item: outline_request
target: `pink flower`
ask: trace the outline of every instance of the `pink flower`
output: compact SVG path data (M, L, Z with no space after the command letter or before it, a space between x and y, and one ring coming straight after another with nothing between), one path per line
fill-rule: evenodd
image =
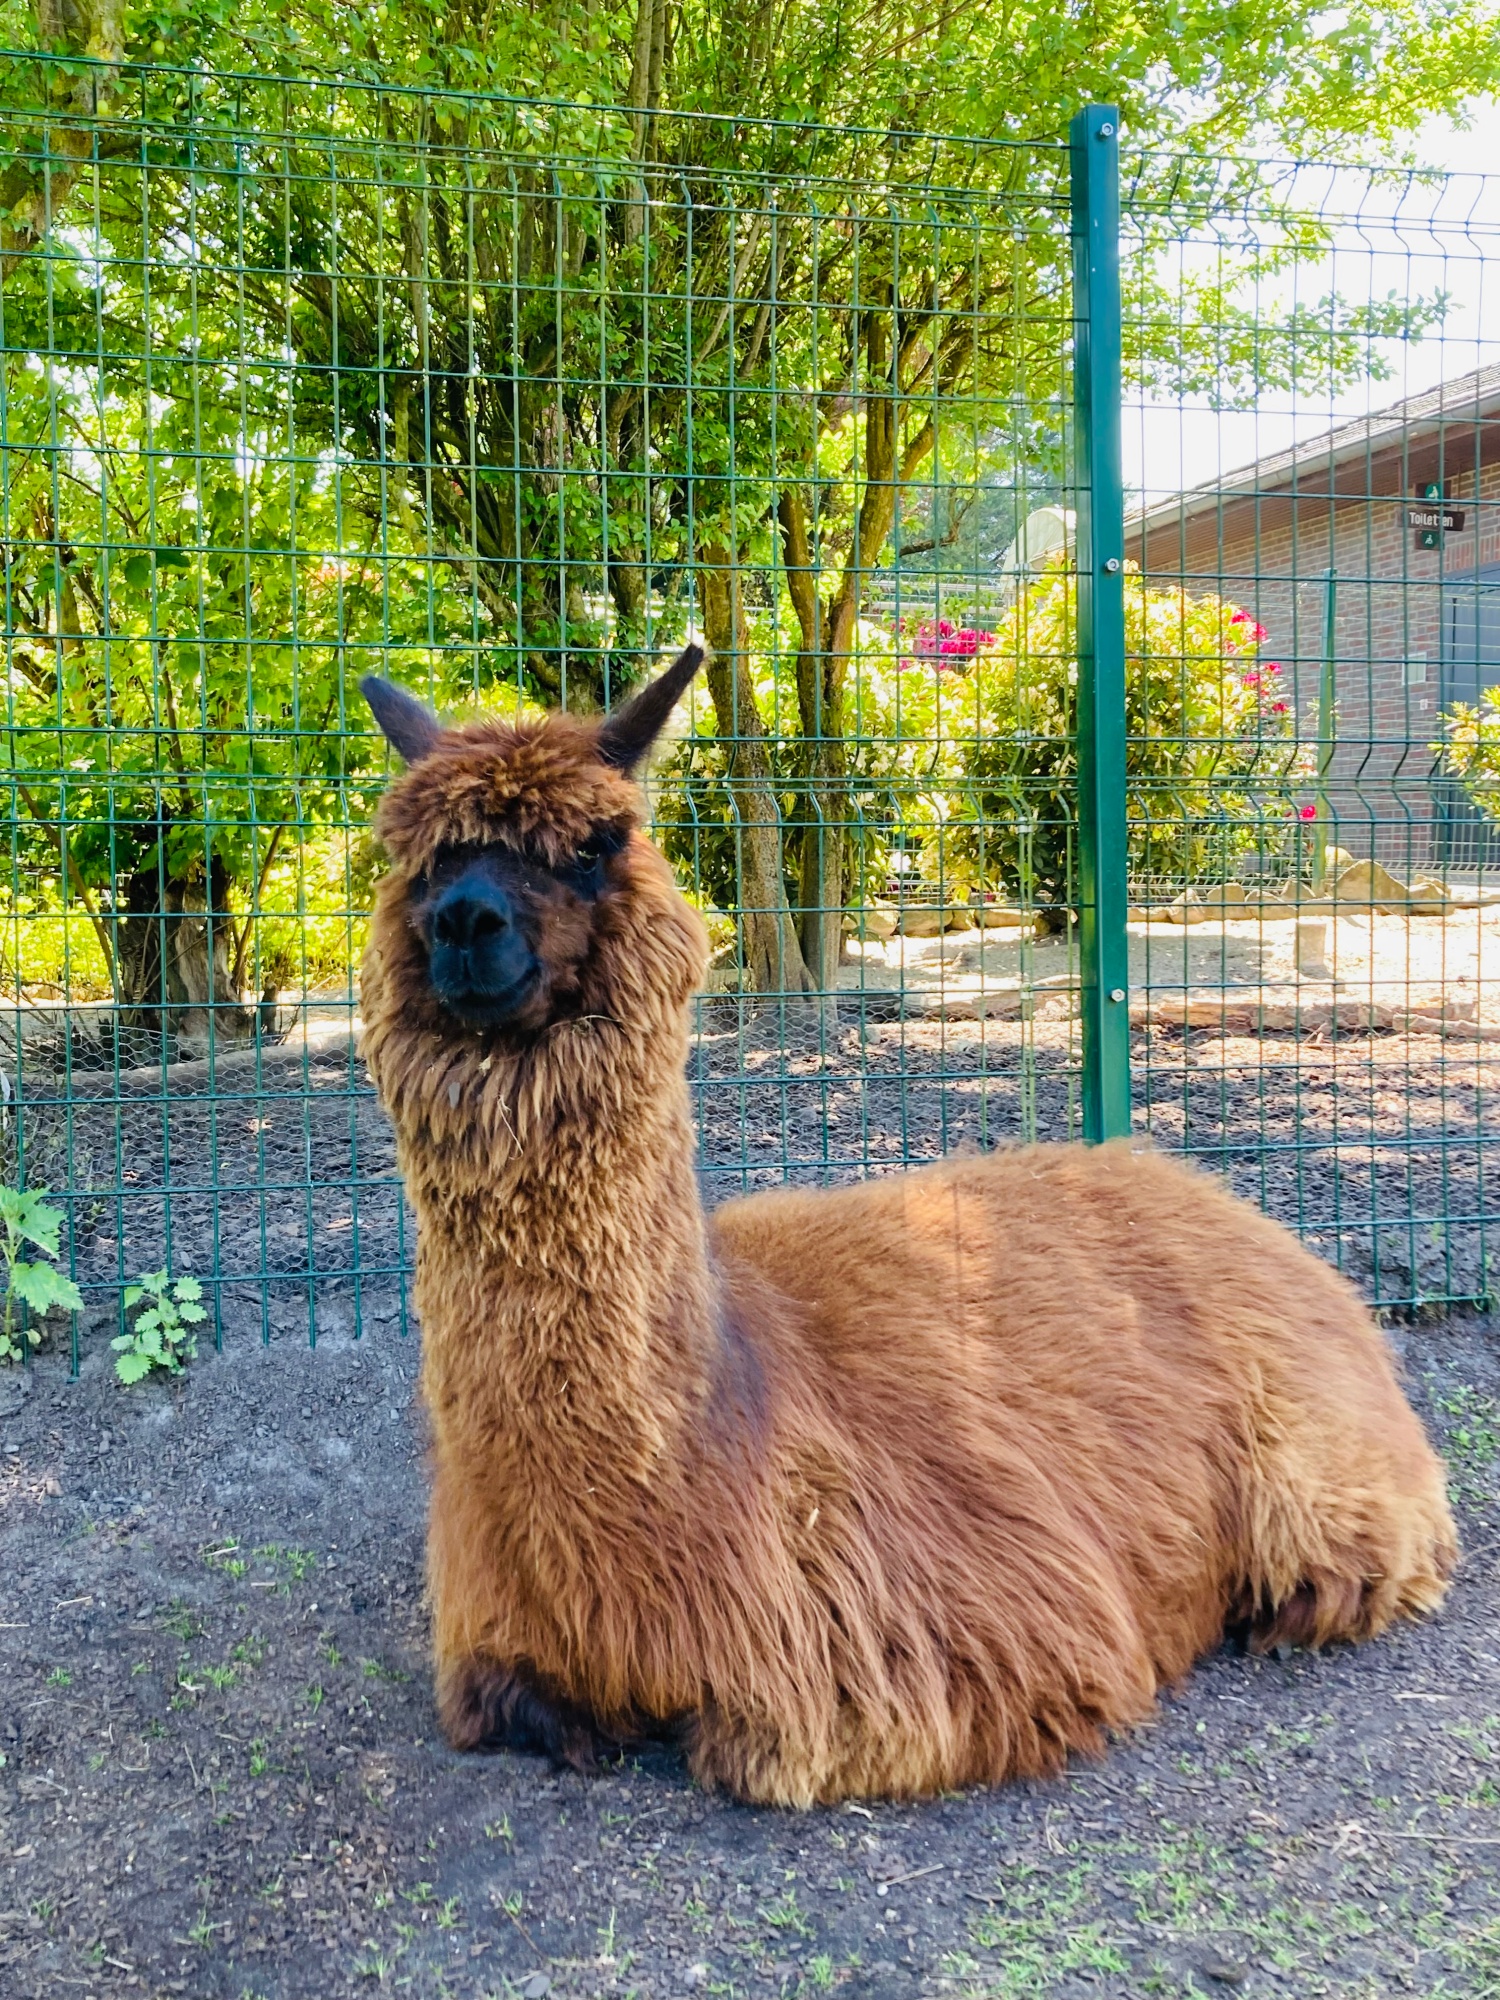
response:
M994 644L995 636L991 631L959 626L947 619L923 622L916 630L917 649L920 656L931 659L935 656L973 657L980 649Z
M1305 804L1299 810L1299 818L1304 821L1309 821L1317 818L1317 807L1313 804Z
M1261 678L1259 674L1252 673L1242 677L1242 685L1249 689L1259 688L1261 684Z
M1232 614L1230 622L1234 625L1250 625L1251 629L1248 635L1251 643L1258 643L1267 636L1265 628L1251 619L1250 614L1242 610L1237 610Z
M1277 714L1282 714L1288 712L1288 704L1284 702L1277 702L1270 705L1270 712Z

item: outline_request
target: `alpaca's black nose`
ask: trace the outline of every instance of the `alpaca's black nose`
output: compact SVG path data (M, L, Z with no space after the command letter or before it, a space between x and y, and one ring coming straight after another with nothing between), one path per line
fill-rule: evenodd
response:
M502 892L487 885L473 888L456 885L439 903L432 914L433 943L467 952L497 941L510 926L511 918Z

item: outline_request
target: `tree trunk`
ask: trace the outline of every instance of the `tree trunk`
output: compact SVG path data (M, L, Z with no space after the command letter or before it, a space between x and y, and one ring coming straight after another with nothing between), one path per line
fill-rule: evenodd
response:
M124 51L124 8L121 0L40 0L36 14L41 45L56 55L91 57L92 65L55 75L47 131L48 172L39 172L29 159L15 159L0 177L0 278L9 273L19 259L38 248L101 140L95 122L110 111Z
M842 737L841 674L827 642L828 618L818 597L802 493L793 487L782 491L777 512L782 529L785 575L802 637L796 665L800 728L803 740L805 821L797 837L801 952L814 990L828 997L835 991L843 941L843 863L846 759Z
M756 702L748 664L748 634L736 568L727 549L715 545L702 551L699 574L705 633L712 650L707 677L726 764L726 782L736 819L736 870L740 891L739 925L742 962L753 990L764 995L802 995L812 988L786 894L782 827L764 724Z
M783 488L778 503L787 586L799 623L801 642L796 669L800 724L805 746L807 818L799 843L802 956L819 991L833 993L841 955L847 890L845 864L852 815L843 704L849 662L854 650L860 588L877 563L895 520L898 491L931 449L935 433L930 417L903 446L900 441L901 409L892 377L900 372L891 355L888 322L877 312L868 324L863 493L857 513L852 546L835 594L825 606L819 598L803 493L796 485Z
M155 868L142 869L125 878L122 911L113 924L120 991L121 1060L144 1063L206 1052L209 1046L243 1042L253 1035L255 1016L233 989L234 929L227 907L229 878L216 859L207 896L203 884L171 879L164 880Z

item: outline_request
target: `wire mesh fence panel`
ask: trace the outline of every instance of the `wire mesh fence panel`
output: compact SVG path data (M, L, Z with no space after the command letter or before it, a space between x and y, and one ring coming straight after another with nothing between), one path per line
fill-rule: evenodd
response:
M900 1167L958 1144L1077 1129L1071 434L1068 150L681 118L150 69L86 72L10 58L0 95L11 181L26 188L0 243L0 469L10 866L2 891L6 1178L53 1192L67 1219L59 1254L87 1301L73 1336L114 1328L124 1287L158 1269L202 1279L216 1335L306 1336L403 1321L410 1246L389 1139L356 1059L358 954L379 856L367 829L387 761L356 688L370 671L423 691L444 713L605 708L695 630L714 660L648 785L652 824L715 944L693 1055L709 1193Z
M389 1136L358 1063L358 964L379 857L369 819L390 767L358 688L370 672L419 690L443 713L605 710L694 633L713 653L646 782L650 822L714 945L691 1055L707 1194L893 1170L967 1143L1104 1133L1125 1123L1200 1155L1393 1306L1488 1295L1494 1199L1485 1132L1500 907L1499 359L1484 340L1484 268L1500 213L1484 181L1125 153L1116 224L1112 113L1084 113L1072 149L875 133L12 57L0 82L11 209L0 227L0 488L10 865L0 890L3 1179L60 1211L59 1264L83 1291L73 1341L116 1330L126 1288L153 1271L201 1280L215 1337L305 1338L405 1323L411 1244ZM1123 353L1125 541L1118 534L1112 342ZM1112 835L1106 793L1123 757L1129 804ZM39 1337L22 1307L6 1349Z
M1131 955L1138 1119L1160 1138L1199 1153L1342 1265L1376 1300L1403 1307L1490 1295L1498 1202L1489 1115L1500 1029L1500 848L1495 845L1500 558L1500 360L1490 311L1500 249L1500 180L1144 156L1125 169L1127 452L1139 498L1127 528L1130 576Z

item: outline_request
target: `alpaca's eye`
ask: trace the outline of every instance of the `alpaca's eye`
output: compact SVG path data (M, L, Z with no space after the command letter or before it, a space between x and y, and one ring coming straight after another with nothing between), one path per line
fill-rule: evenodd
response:
M580 846L575 855L575 865L580 871L590 872L600 864L605 856L605 846L601 840L591 840Z

